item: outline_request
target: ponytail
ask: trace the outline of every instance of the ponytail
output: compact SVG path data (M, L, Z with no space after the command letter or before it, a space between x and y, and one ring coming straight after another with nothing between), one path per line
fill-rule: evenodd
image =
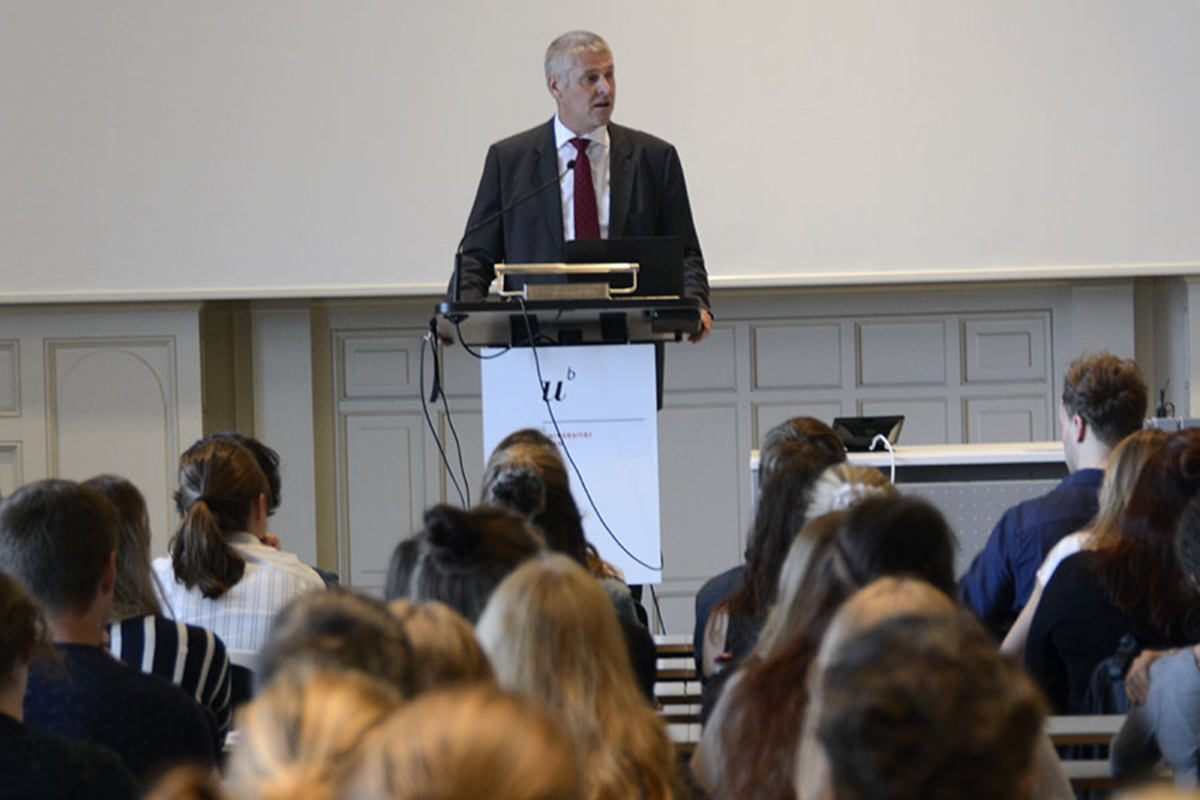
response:
M206 598L219 598L240 581L245 571L245 560L228 542L227 535L247 529L255 501L266 492L267 482L252 453L245 447L231 440L202 440L187 451L181 460L180 485L175 497L177 505L184 510L183 520L169 547L176 579L190 589L198 588Z

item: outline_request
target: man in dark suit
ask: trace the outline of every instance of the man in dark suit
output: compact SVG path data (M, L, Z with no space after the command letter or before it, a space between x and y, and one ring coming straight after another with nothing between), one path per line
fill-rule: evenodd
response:
M557 114L549 122L494 144L489 150L467 228L562 174L558 193L551 187L465 238L461 271L460 300L472 301L486 296L497 262L520 263L563 262L566 240L573 238L675 236L683 238L685 295L701 300L702 329L690 338L698 342L711 330L707 275L692 217L681 164L674 146L651 135L610 123L616 92L612 54L606 42L596 34L576 30L559 37L548 47L545 64L547 86L557 105Z

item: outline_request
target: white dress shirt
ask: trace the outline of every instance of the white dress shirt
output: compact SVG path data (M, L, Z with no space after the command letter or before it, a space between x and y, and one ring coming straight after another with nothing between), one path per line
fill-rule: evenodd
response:
M242 578L225 594L215 599L204 597L198 587L190 590L175 578L171 558L167 556L154 559L152 567L163 589L164 612L179 621L211 630L225 643L230 662L255 671L259 653L265 645L271 622L278 611L295 597L313 590L322 590L326 587L319 575L293 555L263 544L251 533L228 534L227 540L246 562Z
M601 238L608 238L610 201L610 142L607 126L602 126L583 135L590 143L586 150L591 166ZM574 173L567 170L567 164L577 158L577 149L570 141L578 136L564 125L556 114L554 124L559 173L564 174L560 184L564 238L568 241L575 239L574 210Z

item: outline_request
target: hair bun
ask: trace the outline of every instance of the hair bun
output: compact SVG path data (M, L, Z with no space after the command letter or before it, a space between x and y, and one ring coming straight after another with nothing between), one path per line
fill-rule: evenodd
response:
M436 547L447 549L457 557L467 556L477 548L479 542L476 532L467 520L465 512L445 504L440 504L428 510L424 515L425 527L430 543Z
M546 509L546 488L543 480L537 473L527 468L509 467L500 472L491 487L491 499L494 504L516 512L528 518L532 518Z

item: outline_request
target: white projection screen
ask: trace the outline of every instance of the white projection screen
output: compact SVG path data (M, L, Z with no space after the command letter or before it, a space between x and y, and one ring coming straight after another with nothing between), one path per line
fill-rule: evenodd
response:
M604 4L569 0L0 0L0 302L424 294L443 290L490 142L547 120L554 110L540 71L545 45L562 30L587 27L605 35L614 49L618 80L615 120L675 142L683 159L698 230L716 287L1187 273L1200 271L1200 8L1196 0L612 0Z

